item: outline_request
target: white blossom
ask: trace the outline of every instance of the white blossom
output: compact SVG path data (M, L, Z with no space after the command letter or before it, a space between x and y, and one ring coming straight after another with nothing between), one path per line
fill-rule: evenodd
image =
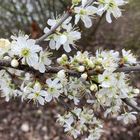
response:
M56 19L48 19L47 24L48 22L48 24L51 28L51 29L62 19L58 18ZM60 31L62 26L62 28L66 28L70 22L72 18L73 17L70 17L68 18L63 22L61 26L57 28L57 31ZM44 29L47 31L48 30L49 32L49 28ZM46 31L46 33L47 33L47 32Z
M40 83L36 82L33 87L33 88L28 89L30 90L29 96L28 94L27 98L32 100L33 100L33 101L42 105L44 105L45 101L45 97L47 96L47 92L46 91L41 89L41 87Z
M128 51L127 52L124 48L122 51L122 53L124 61L126 64L130 64L131 65L136 64L136 60L135 55L134 57L130 50Z
M98 79L99 84L100 82L101 87L109 88L109 86L110 88L113 84L114 86L117 81L115 77L115 74L111 73L107 71L103 71L105 72L103 74L99 74Z
M48 88L47 89L47 94L45 98L46 101L49 102L54 98L56 98L57 99L63 91L62 90L62 84L61 84L59 79L57 78L53 80L49 79L47 79L46 82Z
M65 70L61 70L57 73L57 77L61 80L65 79L66 75Z
M98 12L96 12L100 15L102 15L106 10L106 19L108 23L111 23L112 22L111 15L112 15L116 18L120 17L122 14L121 9L119 7L124 5L125 4L126 4L125 0L99 0L98 2L94 2L100 5L98 7Z
M19 91L15 88L15 86L12 82L11 78L10 77L6 72L5 70L1 70L0 73L0 83L1 97L5 97L5 101L7 101L7 102L13 97L17 97Z
M55 34L51 35L47 40L51 41L49 42L49 46L51 49L55 49L58 50L62 45L63 47L66 52L70 52L71 50L70 45L75 46L75 41L79 40L81 37L81 33L77 31L77 30L73 28L71 24L66 25L68 26L64 26L64 30L66 30L62 32L64 33ZM44 30L45 33L47 33L49 29L46 27Z
M79 7L75 7L74 9L75 15L76 13L75 18L75 24L77 24L81 18L82 22L83 21L86 28L90 28L92 25L92 19L93 15L97 12L97 8L91 5L88 5L87 2L88 1L82 0L82 5Z
M39 62L33 67L36 69L37 69L42 73L44 73L46 70L46 66L49 66L51 63L51 59L50 61L49 56L52 54L46 50L45 51L41 51L39 54Z
M89 134L88 138L84 139L87 140L99 140L99 138L100 138L103 131L100 127L98 128L97 126L97 128L89 130L90 134Z
M26 35L24 36L20 36L18 37L12 36L13 42L12 40L11 46L11 50L10 55L14 56L12 55L18 56L22 59L22 63L25 64L27 63L29 66L33 66L37 64L39 59L38 53L43 49L40 46L35 44L35 40L31 39L28 38L30 37Z
M134 116L138 113L136 112L125 112L127 113L123 114L122 115L117 117L118 120L122 120L124 124L126 124L131 123L136 121L136 116Z

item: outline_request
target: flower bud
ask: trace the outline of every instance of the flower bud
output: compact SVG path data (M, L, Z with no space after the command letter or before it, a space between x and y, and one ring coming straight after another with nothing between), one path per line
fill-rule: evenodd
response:
M82 79L86 80L88 76L87 73L83 73L81 76Z
M62 59L66 61L68 58L66 54L63 54L61 57Z
M84 72L85 71L85 67L83 66L79 66L78 69L79 72Z
M36 87L41 87L41 85L37 80L34 85Z
M4 56L3 60L4 59L5 60L9 60L12 59L8 56Z
M65 78L66 75L64 70L60 70L57 74L57 77L61 79Z
M91 61L89 61L87 62L89 67L93 68L95 66L93 62Z
M140 90L139 89L135 89L132 91L136 94L139 94L140 92Z
M90 87L90 90L93 91L97 91L98 89L97 85L96 84L92 84Z
M97 64L101 64L102 62L102 58L98 58L96 62Z
M75 5L80 4L78 3L82 0L72 0L72 4Z
M11 61L11 66L14 67L18 67L19 65L19 64L18 60L14 59Z
M2 48L9 47L10 43L11 42L7 39L1 38L0 41L0 48Z
M95 70L100 72L102 69L102 67L100 66L96 66Z
M58 58L57 60L58 61L56 62L60 64L62 60L62 58Z

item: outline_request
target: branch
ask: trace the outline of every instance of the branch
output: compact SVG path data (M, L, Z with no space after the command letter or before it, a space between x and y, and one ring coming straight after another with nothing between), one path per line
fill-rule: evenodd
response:
M71 14L71 12L69 11L67 11L57 24L47 33L40 37L41 38L36 39L36 43L38 43L42 41L52 34L53 33L55 32L58 27L62 25L62 24Z
M39 71L34 69L31 67L24 65L20 65L16 68L12 67L10 63L10 61L2 60L4 61L0 60L0 66L3 67L9 67L20 70L23 70L27 72L32 72L36 74L42 74L40 73L39 72ZM46 72L44 73L56 73L60 71L61 70L65 70L67 74L69 74L70 76L79 77L77 78L81 77L81 73L77 72L73 70L69 70L62 67L46 67ZM140 71L140 66L133 66L129 67L125 67L119 68L114 72L129 72L136 71ZM138 112L140 112L140 107L139 107L132 103L132 101L130 101L130 100L126 98L127 99L122 99L122 101L126 104L131 107ZM94 70L92 70L87 73L90 75L96 74L98 73Z
M46 68L46 72L44 73L56 73L60 71L61 70L65 70L65 72L71 76L80 77L81 75L81 73L74 70L67 69L63 67L51 67L47 66ZM0 66L6 67L10 67L15 69L27 71L27 72L29 71L37 73L39 73L39 71L34 69L35 68L30 67L26 65L18 64L20 65L16 68L15 68L11 66L11 62L6 60L0 60ZM124 73L132 72L136 72L140 71L140 66L128 66L130 67L125 67L119 68L114 72L126 72ZM91 70L87 72L89 76L99 73L100 72L98 72L94 70ZM102 73L101 71L100 73Z
M78 119L78 116L72 111L70 110L72 110L69 104L64 101L63 99L59 99L56 101L66 109L66 111L72 112L70 113Z
M114 72L123 72L127 73L132 72L136 72L140 71L140 65L136 66L134 66L124 67L119 68ZM91 70L87 73L90 75L91 75L95 74L95 70ZM101 71L101 73L102 73L102 72Z
M69 17L70 17L70 16L72 13L72 9L69 9L62 17L56 25L47 33L40 37L41 38L36 39L36 43L38 43L42 41L52 34L53 33L55 32L58 27L62 25L65 20ZM90 0L86 3L88 4L84 6L86 6L93 3L94 1L95 0Z
M19 70L27 72L30 72L39 73L39 71L34 69L35 68L30 67L26 65L19 64L18 68L17 66L16 68L11 66L11 61L4 60L0 60L0 67L7 67Z
M132 72L136 72L140 71L140 65L136 66L123 67L118 69L117 68L116 72L126 72L127 73Z
M88 34L89 38L95 36L95 35L98 30L103 19L106 13L105 11L99 19L94 28L92 32L90 32L89 36Z
M140 107L139 107L133 103L130 99L124 98L126 99L122 99L122 101L126 104L131 107L138 112L140 112Z

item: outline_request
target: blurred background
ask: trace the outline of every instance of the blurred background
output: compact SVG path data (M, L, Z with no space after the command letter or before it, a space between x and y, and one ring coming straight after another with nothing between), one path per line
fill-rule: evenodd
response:
M55 121L57 112L62 111L60 106L53 104L48 104L43 107L38 107L31 103L22 103L18 100L13 100L7 103L2 99L0 99L0 140L74 140L69 136L64 134L62 129ZM140 57L140 0L130 0L129 4L126 5L123 9L123 16L117 20L114 19L112 24L108 24L105 20L104 17L100 18L94 18L93 21L94 22L93 27L88 30L83 27L82 23L79 24L80 29L83 33L82 38L78 43L81 50L88 50L94 53L98 48L108 49L121 50L122 48L131 49L136 55ZM33 38L37 38L43 34L43 29L47 24L47 19L54 17L63 13L67 9L70 4L70 0L0 0L0 38L9 38L13 34L17 34L19 30L23 31L28 34ZM105 121L105 132L100 140L140 140L140 119L133 125L124 126L120 123L110 118ZM140 77L138 72L137 74L133 75L132 83L140 89Z

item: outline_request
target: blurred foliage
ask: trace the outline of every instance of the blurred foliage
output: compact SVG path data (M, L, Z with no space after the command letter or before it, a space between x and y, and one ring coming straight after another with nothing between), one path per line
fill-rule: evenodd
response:
M127 14L128 19L129 27L126 27L130 30L131 28L131 30L128 35L126 35L127 37L125 41L124 42L124 47L128 48L129 49L133 49L137 54L137 56L140 52L140 23L139 25L140 21L140 0L130 0L130 2L129 6L127 10L130 11Z
M64 11L64 9L66 9L69 4L70 1L69 0L65 1L67 0L0 0L0 36L7 37L9 37L9 35L18 31L18 30L22 30L28 32L29 32L30 28L34 22L35 23L40 26L37 27L43 28L46 25L47 19L51 17L55 17Z

